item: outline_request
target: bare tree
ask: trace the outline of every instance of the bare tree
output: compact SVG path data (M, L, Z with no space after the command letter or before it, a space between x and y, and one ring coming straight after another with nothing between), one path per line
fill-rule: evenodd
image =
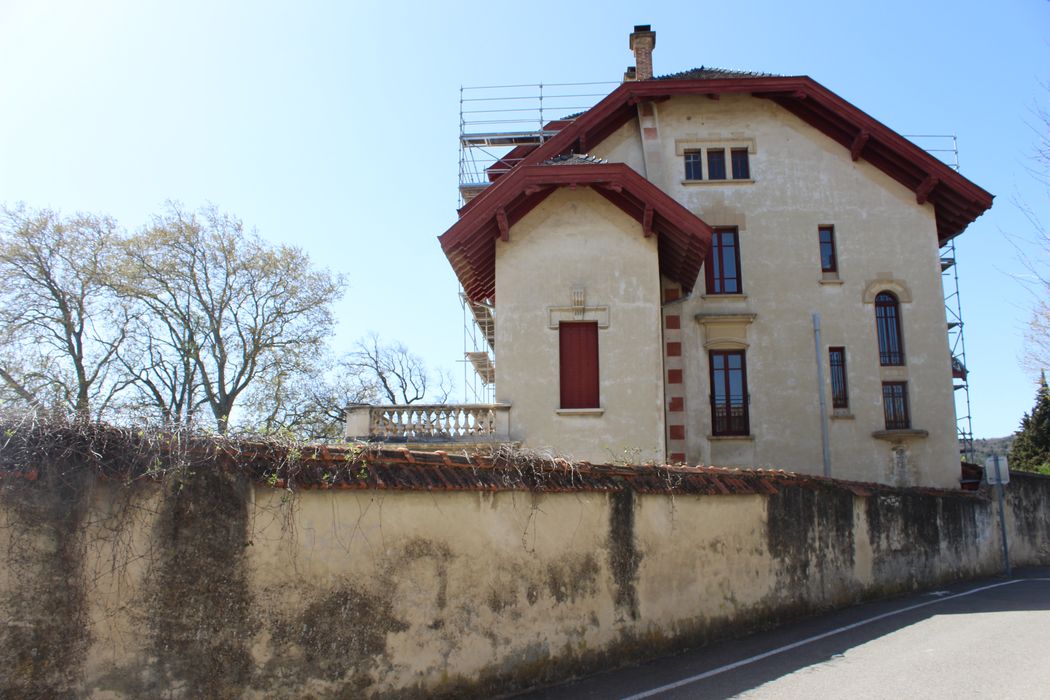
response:
M1050 367L1050 276L1046 272L1046 264L1050 257L1050 229L1031 204L1021 203L1020 207L1032 226L1041 247L1041 254L1034 257L1022 254L1022 262L1028 268L1032 291L1036 294L1036 302L1026 334L1025 366L1036 375ZM1039 106L1035 111L1036 122L1034 127L1037 137L1033 161L1032 174L1048 187L1045 193L1048 205L1050 202L1050 111Z
M422 359L411 353L402 343L382 344L377 335L373 334L357 341L355 348L345 360L348 366L364 372L374 381L381 398L385 398L392 404L411 404L424 399L436 403L445 403L451 392L452 384L450 375L446 372L432 370L426 366Z
M378 395L378 389L371 377L360 369L343 362L333 362L329 359L311 358L304 366L288 367L274 373L264 382L258 382L248 393L245 404L248 415L248 424L258 431L265 433L281 433L305 440L327 440L340 439L344 432L345 410L349 405L374 402Z
M211 207L188 213L172 204L168 211L125 246L123 292L138 301L144 321L138 328L147 340L137 356L136 380L144 395L166 415L192 417L197 405L209 407L219 433L227 433L238 398L255 382L273 382L283 373L302 364L295 359L319 355L333 324L330 306L342 294L343 278L312 267L305 253L293 247L268 245L253 232L245 231L242 222Z
M0 356L0 379L5 389L2 396L11 402L70 410L80 417L100 417L110 408L116 394L128 385L128 379L119 376L117 355L127 338L129 310L108 285L108 256L122 238L113 220L85 213L66 219L49 210L33 211L21 206L2 210L0 217Z

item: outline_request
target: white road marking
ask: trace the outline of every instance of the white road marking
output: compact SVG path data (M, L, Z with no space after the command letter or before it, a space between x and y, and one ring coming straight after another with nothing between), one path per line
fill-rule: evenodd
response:
M960 593L941 597L881 614L782 646L672 683L625 697L621 700L641 700L703 680L756 662L805 645L884 619L928 606L992 589L1025 581L1050 581L1050 578L1027 578L1023 579L1013 579L984 586Z

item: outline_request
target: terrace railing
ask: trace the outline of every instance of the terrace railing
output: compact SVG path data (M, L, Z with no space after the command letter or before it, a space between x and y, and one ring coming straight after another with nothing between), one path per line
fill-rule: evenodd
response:
M363 439L382 442L503 442L509 440L509 404L450 404L432 405L410 404L412 405L354 406L347 410L346 435L348 439Z

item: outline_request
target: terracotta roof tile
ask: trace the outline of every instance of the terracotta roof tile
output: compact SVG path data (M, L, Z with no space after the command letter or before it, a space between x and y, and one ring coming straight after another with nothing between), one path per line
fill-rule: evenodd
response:
M782 77L776 74L760 72L743 71L701 66L702 67L685 70L677 73L655 77L654 80L690 80L739 78Z

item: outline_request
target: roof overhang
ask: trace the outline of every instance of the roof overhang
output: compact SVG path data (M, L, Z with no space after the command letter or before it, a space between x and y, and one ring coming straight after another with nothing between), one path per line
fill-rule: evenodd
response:
M509 240L510 228L558 188L589 187L640 223L643 236L657 236L660 273L681 284L687 293L692 289L708 250L712 230L707 224L624 163L603 164L537 165L520 165L486 190L484 201L463 210L460 220L438 238L469 299L475 301L495 297L495 252L497 239Z
M715 79L631 81L621 84L599 103L567 125L556 136L523 156L520 166L539 163L554 156L567 153L585 153L636 116L638 103L660 101L682 95L746 94L771 100L848 149L853 160L864 159L915 193L917 204L929 202L935 207L938 237L942 244L962 231L992 205L993 196L939 160L807 76L789 77L760 76ZM489 196L498 197L498 181L460 210L464 215L475 206L482 206Z

